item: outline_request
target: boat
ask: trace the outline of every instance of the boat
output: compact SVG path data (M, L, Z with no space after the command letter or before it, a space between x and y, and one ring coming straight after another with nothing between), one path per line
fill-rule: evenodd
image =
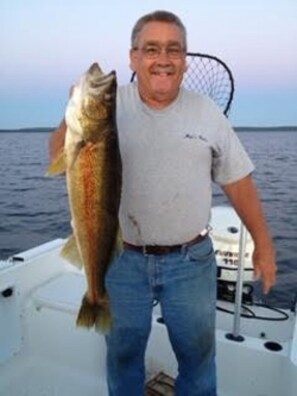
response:
M86 282L84 271L72 266L59 255L65 239L56 239L20 253L0 262L0 394L7 396L63 396L68 395L107 396L105 359L106 349L104 336L96 331L75 327L76 316L85 290ZM220 206L212 208L211 233L218 261L218 292L216 330L218 396L295 396L297 389L297 331L296 308L281 310L252 302L253 298L244 290L245 284L250 285L250 271L248 259L243 269L242 288L239 307L234 292L239 286L227 264L237 267L235 271L239 275L240 260L229 260L240 257L240 221L231 207ZM147 395L173 395L169 389L168 380L174 382L177 372L177 364L168 339L166 329L161 316L160 308L156 304L152 319L152 329L146 355L146 375L149 384L158 384L159 394L148 390ZM246 252L253 247L247 243L243 257L250 258ZM239 308L239 317L235 316Z
M77 314L86 286L85 272L72 266L60 256L60 251L66 240L59 238L11 256L0 262L0 395L11 396L107 396L105 355L106 347L104 336L92 329L77 328L75 324ZM216 360L218 383L218 396L297 396L297 329L296 306L282 310L259 303L254 297L252 260L253 242L232 208L228 206L212 207L209 233L213 241L217 262L217 270ZM174 380L178 371L176 359L170 345L159 305L155 305L152 318L152 329L146 353L146 396L174 396ZM232 74L226 64L216 57L206 54L188 53L188 69L183 83L189 88L210 96L215 100L225 115L229 113L234 91L234 82Z

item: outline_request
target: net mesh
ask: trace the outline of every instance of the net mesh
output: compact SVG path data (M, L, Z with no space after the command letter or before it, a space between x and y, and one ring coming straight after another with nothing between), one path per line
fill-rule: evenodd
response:
M217 58L212 56L196 53L187 53L187 62L188 68L184 76L183 85L188 89L207 95L215 101L216 103L227 116L229 113L233 97L234 89L234 84L232 75L227 65Z

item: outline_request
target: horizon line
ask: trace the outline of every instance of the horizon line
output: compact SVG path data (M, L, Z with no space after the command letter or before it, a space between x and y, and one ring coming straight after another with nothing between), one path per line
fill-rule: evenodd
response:
M276 125L272 126L272 125L263 126L251 125L236 125L238 126L233 126L233 129L238 130L296 130L297 132L297 125ZM0 132L30 132L28 131L34 132L32 131L41 132L50 132L55 130L58 126L48 126L46 127L32 127L10 128L0 128Z

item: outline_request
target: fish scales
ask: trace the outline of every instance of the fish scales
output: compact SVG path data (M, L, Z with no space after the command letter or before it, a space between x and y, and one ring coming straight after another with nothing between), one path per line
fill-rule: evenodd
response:
M114 255L118 232L118 213L120 201L121 185L121 162L115 118L116 78L114 71L105 76L96 63L90 67L86 74L82 76L79 83L75 86L68 104L65 117L67 126L64 151L68 195L74 236L69 239L63 250L63 256L71 261L81 261L84 265L87 281L87 292L83 299L77 320L78 325L88 327L95 327L104 332L109 329L111 322L108 299L104 285L106 271Z
M71 210L76 237L78 241L83 263L89 263L85 267L85 271L88 279L89 291L88 298L90 302L95 302L104 295L104 275L106 268L106 264L110 259L113 251L118 224L117 221L117 205L112 204L113 191L116 186L111 183L107 185L109 179L116 180L112 174L113 170L108 162L104 163L104 153L105 145L109 143L105 141L100 144L93 144L82 149L74 167L67 175L68 188L70 193Z

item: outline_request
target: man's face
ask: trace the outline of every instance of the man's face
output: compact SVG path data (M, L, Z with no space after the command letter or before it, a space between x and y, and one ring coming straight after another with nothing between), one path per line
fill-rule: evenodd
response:
M136 46L130 50L130 61L131 69L136 72L138 84L139 93L143 101L153 108L163 108L167 106L176 98L186 67L186 56L184 47L183 36L178 26L172 23L156 22L149 22L143 27L138 36Z

